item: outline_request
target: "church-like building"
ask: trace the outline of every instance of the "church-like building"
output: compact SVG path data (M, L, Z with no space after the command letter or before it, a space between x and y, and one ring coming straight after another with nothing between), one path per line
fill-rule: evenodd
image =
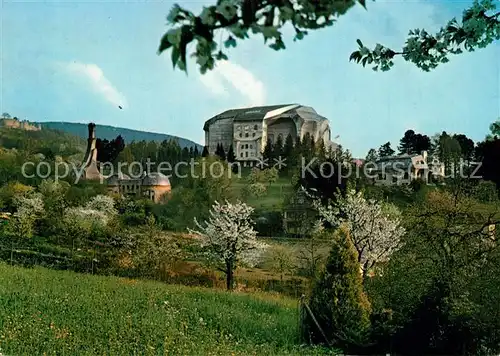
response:
M124 196L142 197L151 200L157 203L167 194L171 191L171 186L168 177L160 173L154 172L144 172L142 177L132 178L127 175L119 172L105 178L99 170L97 158L97 152L95 130L95 124L91 122L88 126L89 134L86 153L83 161L84 171L83 179L92 180L98 180L106 182L109 193L119 194Z
M331 140L331 133L328 119L318 114L313 108L297 104L289 104L287 105L279 105L227 110L206 121L204 125L205 137L205 143L210 154L215 154L218 144L222 144L223 148L227 152L232 144L237 160L252 166L255 161L262 157L262 153L269 139L274 144L280 137L283 143L290 134L294 140L298 137L303 138L308 132L316 142L322 139L327 147L335 145Z

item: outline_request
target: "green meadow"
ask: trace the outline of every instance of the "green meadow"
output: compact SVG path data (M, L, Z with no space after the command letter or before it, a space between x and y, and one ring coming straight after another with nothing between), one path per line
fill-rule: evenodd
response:
M301 346L299 339L297 301L274 294L256 293L248 294L174 285L114 277L86 275L65 271L55 271L38 267L30 269L15 267L0 263L0 353L5 355L36 354L88 354L207 355L312 355L327 354L324 349Z

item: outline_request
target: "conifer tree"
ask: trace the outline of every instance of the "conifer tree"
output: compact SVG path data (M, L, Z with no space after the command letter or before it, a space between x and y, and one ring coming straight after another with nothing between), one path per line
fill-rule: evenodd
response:
M342 226L334 235L332 247L324 270L321 276L314 286L309 303L310 309L324 332L329 342L346 350L364 343L369 329L370 321L369 317L370 311L369 302L363 290L360 268L357 258L357 254L346 227ZM307 315L304 319L304 329L305 337L315 343L325 343L324 338L312 318Z
M219 156L222 161L225 161L226 159L226 153L224 149L222 142L220 145L220 149Z
M206 157L210 155L209 154L208 148L209 147L205 146L204 145L202 153L202 157Z
M193 158L198 158L200 155L199 151L197 146L195 146L193 154Z
M273 158L277 158L281 156L282 158L283 154L284 147L283 144L284 144L283 140L282 135L278 135L276 142L273 146L273 152L272 154Z
M263 156L264 160L269 159L268 164L269 164L273 163L271 161L273 157L273 145L272 141L268 138L266 145L263 152Z
M236 161L236 157L234 152L233 145L231 144L228 151L227 156L227 161L230 163L232 163Z
M286 136L283 152L283 156L288 160L291 158L293 149L294 149L294 142L293 138L291 134L288 134L287 138Z
M315 149L316 155L320 161L323 161L326 157L326 153L327 155L325 144L323 139L321 138L320 138L317 143Z

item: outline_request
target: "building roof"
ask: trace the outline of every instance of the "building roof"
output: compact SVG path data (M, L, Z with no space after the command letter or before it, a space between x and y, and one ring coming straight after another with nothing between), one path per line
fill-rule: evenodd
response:
M147 174L143 179L142 182L143 187L144 186L170 186L170 182L167 176L164 175L160 173L155 172Z
M130 177L127 175L120 172L117 173L112 175L107 178L106 182L108 186L118 186L120 180L130 180Z
M281 115L292 110L306 121L313 120L328 120L318 114L313 108L297 104L283 104L279 105L263 106L239 109L233 109L225 111L213 117L205 122L203 129L207 131L209 126L215 122L222 119L232 119L235 121L260 121Z

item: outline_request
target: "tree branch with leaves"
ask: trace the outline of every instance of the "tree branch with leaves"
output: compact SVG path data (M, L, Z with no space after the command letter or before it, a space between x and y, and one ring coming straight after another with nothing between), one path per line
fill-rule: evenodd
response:
M365 8L366 0L244 0L237 1L218 0L216 5L205 7L198 16L175 3L167 17L167 25L172 27L162 36L158 50L158 55L170 49L173 66L187 72L188 45L195 43L195 49L190 55L195 58L201 73L214 69L216 61L229 59L225 50L237 46L237 40L244 40L249 38L251 34L261 35L273 50L281 50L286 48L282 31L285 26L290 25L295 29L294 41L303 39L309 31L321 29L332 26L338 18L359 3ZM351 54L350 60L363 65L371 65L374 70L388 71L394 64L394 57L399 56L427 72L440 64L448 62L451 55L469 52L488 46L500 38L499 12L495 12L496 6L494 0L476 0L471 7L465 10L460 21L453 19L433 35L424 29L415 29L410 31L405 44L401 50L396 51L378 43L373 49L369 49L358 39L359 49Z
M400 51L395 51L379 43L372 50L367 47L358 38L357 42L359 49L351 54L350 60L363 65L372 65L373 70L389 71L394 64L394 58L399 55L406 61L411 62L424 71L429 71L441 64L449 62L449 56L468 52L472 52L477 49L484 48L500 38L500 12L495 12L497 6L493 0L476 0L471 7L464 11L460 22L454 18L450 21L435 34L431 34L424 29L418 29L410 30L404 46Z
M228 60L223 48L237 47L237 39L242 40L249 38L251 34L263 35L264 43L270 42L269 47L275 50L286 49L281 30L287 25L291 25L295 31L294 41L303 39L309 30L315 30L331 26L339 16L344 14L358 2L365 7L365 0L244 0L238 1L218 0L216 5L205 7L198 16L176 4L175 3L167 17L167 24L173 27L162 36L158 50L159 55L167 50L171 50L172 65L187 72L186 62L188 45L195 42L195 49L191 56L195 58L201 73L213 69L217 60ZM222 43L217 43L217 37Z

